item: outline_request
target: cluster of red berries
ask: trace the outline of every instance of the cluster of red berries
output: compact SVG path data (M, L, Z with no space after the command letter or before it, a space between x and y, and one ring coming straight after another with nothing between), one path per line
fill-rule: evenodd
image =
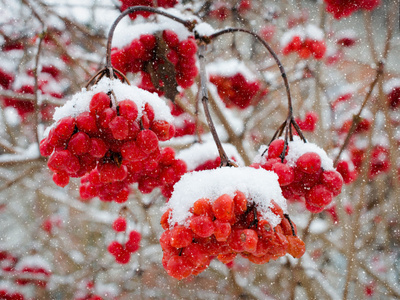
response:
M316 129L316 125L319 119L317 114L313 111L310 111L305 114L304 120L298 119L296 117L296 121L302 131L308 132L312 132Z
M0 288L0 299L7 300L23 300L25 299L24 295L18 292L16 292L10 291L4 288Z
M61 92L54 89L57 85L53 84L59 80L59 69L52 65L45 65L42 69L38 82L38 90L44 95L48 95L60 99L64 96ZM34 75L32 70L28 70L26 73L26 83L15 89L13 89L13 85L14 77L10 74L0 69L0 85L7 90L13 90L15 93L33 95L34 93ZM20 117L24 119L30 114L35 111L35 106L33 101L17 99L10 97L4 97L2 100L6 107L14 107L17 111ZM49 120L54 110L54 105L45 104L40 107L43 120Z
M356 171L352 162L347 160L339 160L336 166L336 170L342 175L343 180L345 184L349 184L354 181L357 177L357 171Z
M398 78L394 78L387 81L384 86L384 91L387 97L387 101L390 108L394 110L400 106L400 81Z
M262 96L266 94L267 90L261 90L260 82L247 80L244 75L240 73L236 73L236 74L232 76L210 75L210 82L214 84L217 88L218 94L228 108L234 107L244 109L251 105L255 105L260 100Z
M235 10L240 14L242 15L246 13L251 10L252 6L252 4L250 0L242 0L237 2L235 7L231 7L228 2L222 1L214 1L211 6L210 11L210 17L214 18L220 21L224 21L225 20L231 15L233 10Z
M181 108L177 105L171 102L170 105L171 111L171 115L174 116L174 120L173 124L175 128L175 133L174 137L181 137L187 135L194 135L196 131L196 124L194 119L191 115L187 113Z
M283 47L282 52L285 56L293 52L297 52L300 57L304 59L310 58L311 56L317 59L322 59L324 56L327 48L324 40L322 31L317 27L313 25L309 24L304 28L297 27L285 33L282 38L283 42Z
M371 10L375 9L381 2L380 0L356 0L352 1L342 0L324 0L326 4L326 11L330 13L337 19L350 16L354 12L360 9Z
M116 106L113 106L109 95L101 91L92 96L89 105L89 111L82 112L75 117L69 116L61 118L50 130L48 136L41 141L40 148L42 156L49 156L48 167L54 172L53 179L56 184L63 187L67 185L70 177L82 177L82 185L80 191L82 198L87 199L98 196L105 201L115 201L121 203L128 199L129 191L128 185L139 180L139 175L146 175L157 168L162 157L158 142L170 139L174 134L174 126L164 120L157 120L152 106L148 102L143 107L138 107L134 101L127 99L118 102Z
M382 173L388 172L390 168L390 164L389 149L386 147L379 145L373 147L369 164L369 170L368 175L371 180L378 175ZM365 158L366 153L366 149L361 149L356 147L352 145L350 148L350 156L353 163L355 167L357 173L361 172L362 164Z
M113 241L109 244L108 248L108 252L112 254L115 258L116 262L122 264L127 264L130 260L131 254L135 252L139 249L140 245L141 235L139 232L133 230L129 233L129 237L125 244L121 244L121 243L117 241Z
M250 203L242 192L236 191L234 197L224 194L213 201L206 198L202 198L196 201L190 211L192 215L187 219L188 226L169 224L171 209L167 210L161 218L161 225L165 230L160 239L161 246L163 250L163 265L169 275L180 280L191 275L197 275L206 269L215 256L224 263L230 263L239 254L253 262L259 264L265 263L272 259L274 260L288 253L297 258L303 256L305 249L305 245L295 234L296 228L283 215L282 209L272 201L271 211L281 218L281 223L273 228L267 220L261 218L256 206Z
M49 279L51 275L50 267L46 261L42 257L38 255L33 255L35 256L30 256L24 257L15 265L14 270L16 276L15 283L19 285L35 285L39 287L45 288Z
M42 257L38 255L28 256L20 258L15 257L10 253L6 251L0 251L0 263L1 271L5 272L16 279L14 282L18 285L22 286L29 285L35 285L39 287L45 288L49 279L51 275L50 267L46 261ZM0 289L0 299L4 299L1 296L2 291ZM10 291L4 291L11 295Z
M180 41L179 37L174 31L167 29L162 32L162 39L158 39L156 35L148 34L141 35L138 39L134 39L129 45L119 49L115 47L112 51L111 59L114 67L124 73L132 72L133 73L141 72L142 78L142 83L138 86L151 92L163 93L162 89L165 84L165 80L170 79L162 76L158 71L166 63L165 58L174 65L175 73L175 79L177 84L183 88L188 88L193 84L198 71L196 64L196 59L197 45L194 38L190 36L185 40ZM148 68L152 68L158 75L159 81L155 86ZM163 50L163 43L167 44L168 49L164 56L159 52Z
M285 198L290 201L304 201L306 207L310 212L317 213L321 212L333 199L333 197L339 195L341 191L343 183L343 179L339 172L333 169L323 170L321 158L318 153L311 151L307 151L304 153L299 153L298 158L290 164L285 158L282 163L281 156L284 150L284 140L278 138L270 144L267 152L266 161L259 164L253 164L254 167L260 167L266 170L275 172L279 177L278 181L282 189L282 193ZM291 147L296 148L295 144L289 143L285 153L286 157L289 157L291 151L297 151Z
M152 0L118 0L122 3L120 8L121 12L124 11L130 7L135 6L144 6L153 7L154 1ZM168 8L173 7L179 2L176 0L158 0L154 2L156 2L156 6L159 7ZM138 12L132 13L128 16L133 20L139 15L140 15L146 18L150 16L153 13L149 12L141 11L143 12Z

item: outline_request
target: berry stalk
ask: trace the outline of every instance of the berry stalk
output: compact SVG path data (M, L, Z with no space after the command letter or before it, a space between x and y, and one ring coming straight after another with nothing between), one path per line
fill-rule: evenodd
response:
M204 53L206 45L203 43L201 43L198 50L199 63L200 67L199 74L200 72L200 90L199 97L203 105L204 110L208 125L212 134L214 140L218 149L219 155L221 159L221 166L233 166L238 167L234 162L230 161L225 151L224 150L212 120L208 105L208 94L206 74L205 67L205 58Z

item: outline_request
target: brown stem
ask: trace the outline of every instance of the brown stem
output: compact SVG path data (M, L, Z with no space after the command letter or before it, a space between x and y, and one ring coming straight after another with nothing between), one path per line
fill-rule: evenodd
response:
M202 101L204 110L208 125L212 134L215 143L216 143L221 161L221 166L233 166L237 167L237 165L230 161L224 149L220 140L211 116L208 105L208 94L206 74L205 67L205 58L204 54L205 48L205 44L200 44L198 51L199 62L200 68L199 72L200 74L200 88L199 97Z
M209 36L209 39L212 40L215 38L227 33L242 32L249 34L256 38L268 51L274 59L280 70L281 74L281 76L283 79L286 90L287 97L288 103L288 118L292 116L293 114L292 102L291 97L290 91L289 84L286 73L282 64L277 55L269 45L269 44L262 39L259 35L251 31L245 29L239 28L228 28L221 30Z
M38 76L39 60L42 48L42 46L43 38L45 34L45 29L39 36L39 40L37 53L35 59L35 66L33 71L34 79L34 95L35 99L34 104L35 113L34 122L34 128L36 132L36 139L38 147L40 143L40 139L38 127L41 121L41 115L39 101L39 91Z
M361 119L361 114L363 111L368 101L371 97L373 90L375 86L378 82L380 78L383 74L383 70L384 66L383 62L381 62L378 67L374 81L371 84L369 90L366 95L358 113L357 114L353 116L353 120L351 126L343 144L339 152L334 161L334 166L336 166L344 149L348 146L350 139Z

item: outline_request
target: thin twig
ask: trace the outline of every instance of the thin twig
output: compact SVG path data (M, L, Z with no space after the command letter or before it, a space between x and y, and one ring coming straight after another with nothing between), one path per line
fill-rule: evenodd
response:
M40 134L38 128L38 127L41 122L41 103L39 103L39 87L38 83L39 65L39 59L41 54L43 38L45 34L46 31L45 28L41 34L39 34L39 39L36 57L35 58L35 66L33 71L34 81L34 95L35 99L34 104L35 115L34 120L34 129L36 133L36 141L39 148L40 142Z
M210 131L212 134L215 143L216 143L221 161L221 166L237 166L235 163L230 161L224 149L220 140L212 119L209 109L208 104L208 94L206 74L205 67L205 58L204 54L205 48L205 44L200 44L198 51L199 62L200 68L199 72L200 74L200 90L199 97L203 105L204 111Z
M349 143L351 137L360 121L361 121L361 114L363 111L369 99L370 99L375 86L378 82L383 73L383 63L381 63L376 71L376 75L374 81L372 82L360 108L357 114L353 116L353 118L351 126L343 144L339 152L334 161L334 166L336 166L338 162L343 151L345 150Z

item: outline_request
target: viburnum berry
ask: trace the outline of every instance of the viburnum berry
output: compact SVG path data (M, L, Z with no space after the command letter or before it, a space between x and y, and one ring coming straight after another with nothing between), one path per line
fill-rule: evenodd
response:
M118 232L122 232L126 230L127 226L127 223L125 218L123 217L119 217L113 222L112 226L114 230Z
M299 157L297 160L297 168L301 171L308 174L313 174L317 173L320 169L321 165L321 159L319 155L313 152L307 152Z

